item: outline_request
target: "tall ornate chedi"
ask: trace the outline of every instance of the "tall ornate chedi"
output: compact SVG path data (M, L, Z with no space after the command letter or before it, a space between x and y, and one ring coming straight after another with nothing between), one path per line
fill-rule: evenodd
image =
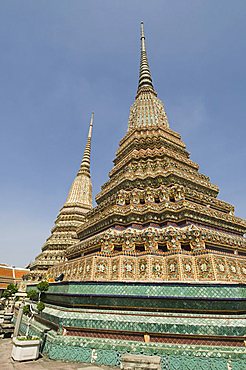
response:
M85 216L88 211L92 209L92 186L90 172L91 141L94 113L92 113L87 140L80 168L72 184L67 198L56 219L55 224L51 231L51 234L42 248L41 254L37 256L34 262L30 266L31 272L30 277L34 279L41 279L44 274L46 273L47 269L56 264L66 260L65 251L74 244L78 242L77 230L85 221Z
M130 110L127 135L121 140L114 162L114 166L109 175L110 179L102 188L96 199L98 205L87 214L87 221L78 228L77 232L80 242L72 245L66 252L69 262L55 267L50 273L52 277L61 272L65 273L65 280L158 281L223 281L246 282L246 267L245 263L246 241L243 235L246 231L246 222L234 216L234 207L218 199L219 188L210 182L209 178L199 172L199 166L191 160L181 137L170 128L163 104L158 98L153 85L147 57L144 32L142 23L141 28L141 56L139 82L136 98Z
M77 241L66 249L66 261L55 265L46 272L51 285L44 296L46 307L38 321L32 324L33 335L39 335L45 327L49 329L43 351L51 358L115 366L119 366L125 353L160 356L162 370L244 370L246 362L245 339L246 315L246 222L234 216L234 207L218 199L219 188L212 184L207 176L200 173L198 165L192 161L180 136L170 128L163 104L158 98L153 85L147 57L142 23L141 28L141 57L139 83L135 101L131 107L127 133L120 143L108 181L96 198L97 206L86 213L86 221L77 228ZM56 276L64 276L64 281L54 282ZM132 366L137 369L143 365Z

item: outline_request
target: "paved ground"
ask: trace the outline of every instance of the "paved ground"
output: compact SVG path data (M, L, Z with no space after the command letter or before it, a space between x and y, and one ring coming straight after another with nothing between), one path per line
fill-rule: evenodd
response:
M26 370L30 369L35 370L45 370L43 369L51 370L49 369L56 370L74 370L72 369L81 370L112 370L117 368L113 368L104 366L97 367L99 366L85 364L81 363L77 363L54 361L45 358L41 358L35 361L16 362L11 358L11 354L12 346L11 339L0 339L0 370L11 370L15 369Z

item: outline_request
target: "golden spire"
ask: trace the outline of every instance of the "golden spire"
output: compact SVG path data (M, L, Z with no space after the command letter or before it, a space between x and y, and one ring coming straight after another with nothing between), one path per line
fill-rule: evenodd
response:
M137 94L138 95L141 91L143 87L147 87L148 89L149 90L156 94L155 90L154 89L152 81L151 74L148 62L146 47L145 42L144 25L142 21L141 23L141 39L140 37L141 43L141 52L140 65L139 80Z
M148 62L145 41L143 22L141 22L141 49L140 68L138 88L136 97L134 102L130 110L130 114L128 122L128 131L137 127L158 126L164 126L169 127L168 119L162 101L158 98L153 86L150 70Z
M87 140L83 156L79 170L70 189L65 205L72 204L82 204L87 207L92 208L92 187L90 175L90 167L91 145L92 130L94 118L94 113L92 113L89 128Z
M87 141L85 148L84 153L81 164L78 174L87 174L89 177L90 175L90 162L91 148L91 144L92 130L94 118L94 111L91 116L91 117L88 134Z

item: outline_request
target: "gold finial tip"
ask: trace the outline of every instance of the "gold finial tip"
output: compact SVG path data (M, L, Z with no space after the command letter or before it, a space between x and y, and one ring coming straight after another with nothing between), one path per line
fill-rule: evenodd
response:
M92 134L92 129L94 122L94 112L92 112L89 126L88 138L91 138Z
M144 24L142 20L141 25L141 38L145 38L144 31Z

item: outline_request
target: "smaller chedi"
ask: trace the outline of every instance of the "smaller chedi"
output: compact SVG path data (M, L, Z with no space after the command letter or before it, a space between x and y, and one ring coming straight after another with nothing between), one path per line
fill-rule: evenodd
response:
M51 234L46 241L42 248L42 252L36 257L35 261L30 264L30 273L25 276L30 280L42 280L46 275L47 270L55 264L66 261L66 249L79 241L77 233L78 228L85 222L85 216L88 211L92 209L92 186L90 172L90 164L91 146L92 130L94 117L94 113L92 113L87 140L80 168L72 184L67 198L56 219L55 224L51 231Z

